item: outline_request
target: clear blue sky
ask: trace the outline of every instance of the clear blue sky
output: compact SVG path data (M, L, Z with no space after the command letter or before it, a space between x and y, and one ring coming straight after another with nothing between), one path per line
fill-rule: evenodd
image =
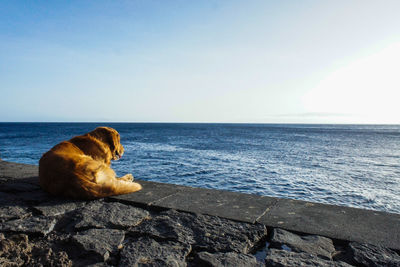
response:
M117 121L140 122L267 122L322 123L400 123L400 1L182 1L0 1L0 121Z

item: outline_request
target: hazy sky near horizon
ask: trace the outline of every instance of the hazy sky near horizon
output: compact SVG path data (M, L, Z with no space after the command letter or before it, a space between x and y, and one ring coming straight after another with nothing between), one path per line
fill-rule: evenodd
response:
M73 121L164 122L246 122L271 123L400 123L400 1L218 1L140 1L0 1L0 121Z

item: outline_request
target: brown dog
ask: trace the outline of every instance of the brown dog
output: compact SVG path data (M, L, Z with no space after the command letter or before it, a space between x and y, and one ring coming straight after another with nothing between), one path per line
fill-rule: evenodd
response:
M117 160L124 154L124 149L120 142L120 135L115 129L107 127L99 127L92 131L82 136L77 136L68 141L64 141L58 144L43 155L39 162L39 178L40 186L46 191L54 195L82 199L91 199L123 194L134 192L142 188L140 184L132 182L133 177L130 173L118 179L115 173L110 167L111 160Z

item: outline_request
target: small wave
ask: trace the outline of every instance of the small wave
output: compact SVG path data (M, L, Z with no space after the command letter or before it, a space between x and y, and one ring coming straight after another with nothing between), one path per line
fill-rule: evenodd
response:
M135 142L130 142L126 144L124 144L125 149L128 150L132 150L151 151L163 151L174 152L180 149L179 148L179 147L167 144L157 143L153 143Z
M180 177L188 177L192 176L201 175L210 174L216 172L213 170L200 170L198 171L182 173L175 176Z

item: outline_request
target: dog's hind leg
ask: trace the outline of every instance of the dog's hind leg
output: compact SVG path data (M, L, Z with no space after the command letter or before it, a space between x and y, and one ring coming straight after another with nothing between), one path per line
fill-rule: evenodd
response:
M96 197L105 197L115 195L125 194L134 192L139 190L143 188L140 184L132 182L133 178L132 174L128 174L120 178L117 178L115 172L110 168L106 167L98 171L96 175L96 186L94 186L98 189L93 191L97 191Z
M132 174L127 174L123 176L118 178L119 179L130 182L134 180L134 178Z
M128 180L134 177L130 175L125 175L123 179L117 178L115 172L110 168L104 165L102 167L98 168L93 179L83 179L79 180L79 186L83 191L78 198L83 198L88 199L108 197L110 196L131 193L142 189L141 185Z
M130 181L126 181L119 179L115 179L113 194L117 195L130 193L138 191L142 189L142 186L138 183Z

